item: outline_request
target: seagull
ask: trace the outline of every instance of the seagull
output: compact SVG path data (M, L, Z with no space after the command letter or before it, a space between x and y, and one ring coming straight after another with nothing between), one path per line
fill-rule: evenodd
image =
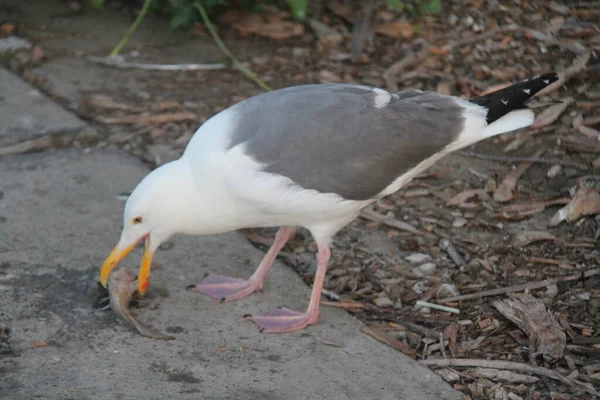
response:
M394 93L369 86L343 83L298 85L264 93L246 99L216 114L198 128L179 159L156 168L139 182L125 204L120 240L107 258L100 271L100 282L105 288L110 272L141 241L145 244L138 280L138 291L143 295L149 286L152 259L160 244L175 234L192 235L209 235L225 233L245 228L278 227L273 243L253 274L247 279L208 273L193 289L223 302L240 299L262 289L267 274L278 254L297 227L307 228L317 245L317 269L308 306L304 312L282 307L266 313L247 317L266 333L295 332L317 323L319 315L319 301L331 253L330 243L337 232L358 217L361 210L375 201L395 192L447 154L491 137L532 125L535 115L526 103L536 94L559 79L557 73L548 73L469 100L428 91L408 89Z

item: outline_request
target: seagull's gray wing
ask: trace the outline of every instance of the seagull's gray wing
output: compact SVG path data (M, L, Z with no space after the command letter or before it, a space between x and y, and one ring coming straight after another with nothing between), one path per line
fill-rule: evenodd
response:
M464 108L452 98L435 93L412 90L393 94L363 86L342 84L297 86L259 95L239 103L233 107L238 125L232 134L229 149L244 143L246 152L257 161L266 164L265 171L287 177L303 188L326 193L335 193L347 199L364 200L374 198L398 177L453 142L464 129Z

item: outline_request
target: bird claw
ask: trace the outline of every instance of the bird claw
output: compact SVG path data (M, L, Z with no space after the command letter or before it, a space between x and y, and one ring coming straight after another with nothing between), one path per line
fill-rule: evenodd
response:
M239 299L245 297L258 290L261 289L261 283L251 280L246 280L213 274L207 274L199 285L188 285L187 289L198 291L215 299L220 303Z
M277 309L272 311L255 316L250 315L245 319L248 319L255 323L260 328L259 332L264 333L276 333L293 332L301 330L309 325L312 325L316 323L318 318L318 314L307 312L300 312L283 307L278 307Z

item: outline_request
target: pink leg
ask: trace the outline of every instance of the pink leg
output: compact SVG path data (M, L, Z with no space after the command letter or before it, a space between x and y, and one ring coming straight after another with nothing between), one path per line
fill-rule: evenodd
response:
M280 308L276 310L255 316L248 316L247 318L253 321L261 328L261 332L268 333L278 333L299 331L309 325L316 324L319 316L319 310L320 298L327 268L331 253L328 246L319 244L317 257L318 265L308 308L304 313L295 311L285 308Z
M248 280L244 280L215 274L207 274L200 284L188 288L218 299L223 302L235 300L245 297L258 290L262 289L265 277L278 254L289 239L292 231L289 227L281 227L277 233L274 242L262 260L259 266L254 273Z

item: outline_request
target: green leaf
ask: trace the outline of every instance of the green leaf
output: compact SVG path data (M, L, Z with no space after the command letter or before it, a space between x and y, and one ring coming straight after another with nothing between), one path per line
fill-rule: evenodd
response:
M173 30L181 29L185 31L191 28L198 19L195 8L190 4L186 4L181 7L174 8L170 20L170 28Z
M427 3L426 8L428 12L434 15L438 15L441 14L442 10L442 4L441 0L431 0Z
M256 13L260 13L264 12L265 8L262 4L259 4L257 0L238 0L237 2L240 6L245 12Z
M91 0L92 7L99 8L99 9L103 7L105 0Z
M306 17L306 13L308 0L287 0L287 2L290 7L295 18L299 21L304 21Z
M165 7L165 1L167 0L153 0L153 1L150 6L149 11L158 13L159 12Z
M388 0L388 5L393 8L400 11L404 9L405 6L404 1L400 0Z

